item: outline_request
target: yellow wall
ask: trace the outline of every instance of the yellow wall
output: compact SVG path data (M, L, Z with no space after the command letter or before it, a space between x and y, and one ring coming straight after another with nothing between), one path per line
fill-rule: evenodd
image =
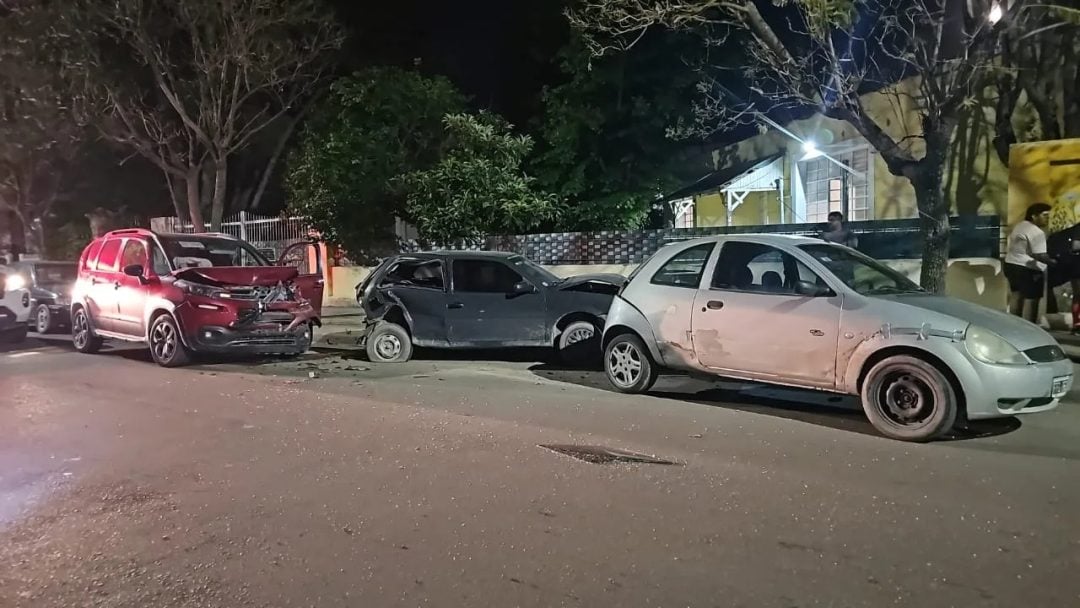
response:
M952 170L946 184L955 213L1005 215L1008 208L1008 170L999 160L992 146L994 119L993 105L987 93L961 121L950 149ZM917 135L921 132L919 112L914 106L918 83L916 78L897 84L896 90L868 94L862 99L866 110L886 132L918 158L924 154L925 144ZM792 177L791 164L803 156L802 145L774 128L765 133L714 151L714 162L718 168L767 156L781 151L785 152L785 180L788 185ZM917 218L914 190L907 179L892 175L879 154L872 151L875 219ZM809 118L789 123L786 128L801 138L812 140L824 147L859 138L857 131L848 123L815 114ZM702 226L724 225L723 198L707 201L708 211L702 214ZM747 212L747 218L761 218L759 210ZM790 186L786 186L785 199L790 198ZM1018 112L1019 121L1026 110ZM760 219L747 223L758 224ZM711 222L717 216L720 222Z
M1055 232L1071 226L1080 221L1080 139L1070 139L1013 145L1010 151L1010 176L1008 193L1009 205L1007 223L1009 227L1022 220L1028 206L1037 202L1052 204L1051 221L1048 232ZM1061 164L1051 165L1052 161L1067 161Z

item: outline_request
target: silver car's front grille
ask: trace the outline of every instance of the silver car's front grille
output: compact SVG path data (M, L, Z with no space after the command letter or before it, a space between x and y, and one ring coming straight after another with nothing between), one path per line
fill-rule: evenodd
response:
M1031 361L1038 363L1047 363L1059 361L1066 359L1066 355L1059 345L1049 345L1025 350L1024 353Z

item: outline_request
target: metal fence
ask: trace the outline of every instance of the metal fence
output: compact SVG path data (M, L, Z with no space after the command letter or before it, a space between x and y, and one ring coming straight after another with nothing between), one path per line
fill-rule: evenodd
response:
M242 211L237 214L224 218L219 231L231 235L249 242L272 259L276 259L285 248L297 242L307 240L310 233L310 227L304 219L299 217L285 217L259 216ZM180 233L194 233L194 226L189 222L184 222L175 217L159 217L151 219L151 228L157 232Z

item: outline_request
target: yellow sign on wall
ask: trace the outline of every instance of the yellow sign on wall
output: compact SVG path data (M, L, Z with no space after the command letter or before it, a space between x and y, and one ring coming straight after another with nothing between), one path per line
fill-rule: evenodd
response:
M1027 208L1032 204L1041 202L1050 204L1052 208L1048 233L1053 233L1080 223L1080 138L1013 145L1010 149L1008 215L1006 222L1009 229L1023 219Z

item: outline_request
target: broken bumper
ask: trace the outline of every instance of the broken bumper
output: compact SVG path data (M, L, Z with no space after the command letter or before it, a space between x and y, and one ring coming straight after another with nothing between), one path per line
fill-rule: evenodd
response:
M310 348L312 341L312 324L318 323L310 306L291 303L278 309L263 310L237 302L206 301L202 302L193 300L177 308L176 315L182 328L187 346L194 351L205 353L231 353L253 355L301 354Z

